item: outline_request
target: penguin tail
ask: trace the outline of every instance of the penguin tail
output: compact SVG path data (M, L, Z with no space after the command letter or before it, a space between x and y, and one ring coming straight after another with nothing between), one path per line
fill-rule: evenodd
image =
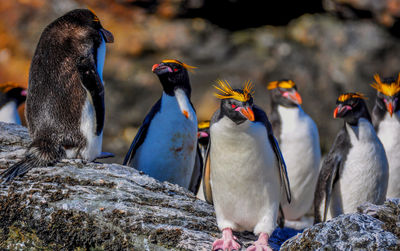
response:
M21 177L28 172L31 168L36 167L44 167L56 162L66 156L65 151L61 146L57 147L55 143L50 141L41 140L39 141L34 141L29 148L26 155L23 160L20 161L10 167L0 174L0 179L3 180L1 184L7 183L17 177Z

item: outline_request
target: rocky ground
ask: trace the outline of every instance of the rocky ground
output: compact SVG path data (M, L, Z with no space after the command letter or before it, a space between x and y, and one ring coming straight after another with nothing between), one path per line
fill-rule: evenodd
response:
M115 153L117 157L109 162L121 163L138 128L147 112L160 96L161 87L155 75L151 73L151 66L166 58L176 58L199 68L190 76L193 88L192 100L200 120L208 119L219 104L214 97L212 85L217 78L226 78L236 87L249 78L256 84L256 103L268 110L268 97L264 86L270 81L286 77L294 79L303 98L305 111L309 113L319 126L323 153L329 149L336 134L342 123L333 119L332 114L337 94L347 91L362 91L370 97L368 101L370 108L374 101L374 90L368 85L373 81L372 77L376 72L386 76L398 74L400 46L396 29L400 14L398 0L370 1L338 1L332 0L299 2L289 1L274 5L261 6L255 1L230 1L186 0L166 1L138 0L69 0L61 1L30 0L0 1L0 81L12 80L27 84L29 64L41 32L45 26L57 17L74 8L87 7L94 9L105 27L114 33L116 43L109 45L104 74L106 86L106 123L104 137L104 150ZM236 17L240 17L241 26L233 26ZM290 11L284 5L290 4ZM252 16L257 17L255 24Z
M216 224L215 214L212 206L196 198L193 194L178 186L165 182L161 183L129 167L116 164L90 163L79 160L64 160L54 166L43 168L35 168L22 178L18 178L10 184L0 184L0 249L13 250L27 249L34 250L119 250L123 249L146 250L210 250L213 240L221 236ZM282 250L352 249L375 250L400 250L400 199L385 202L382 206L366 204L360 207L359 213L340 216L330 221L313 226L296 235L299 231L287 228L276 230L269 241L274 250L278 250L283 242ZM0 172L22 158L25 150L30 141L27 131L24 127L0 122ZM244 248L257 238L250 233L236 233Z

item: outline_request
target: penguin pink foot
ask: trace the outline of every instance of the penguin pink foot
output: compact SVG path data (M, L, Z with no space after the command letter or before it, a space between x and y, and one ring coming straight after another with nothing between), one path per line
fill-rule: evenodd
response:
M259 236L258 240L252 245L245 250L248 251L274 251L268 245L268 241L269 237L268 234L264 233L261 233Z
M234 250L238 250L242 247L234 240L237 240L237 238L233 235L232 230L231 228L224 228L222 232L222 238L220 239L215 240L213 244L212 250L221 250L226 251L226 250L230 251Z

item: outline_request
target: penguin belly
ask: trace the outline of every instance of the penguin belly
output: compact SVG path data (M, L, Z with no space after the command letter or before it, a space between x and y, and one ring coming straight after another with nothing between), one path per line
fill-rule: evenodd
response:
M238 231L251 231L257 234L264 232L271 234L276 227L276 222L281 193L280 179L275 156L269 142L265 126L261 123L251 123L247 121L240 125L231 125L232 121L225 117L211 126L211 142L210 161L212 194L217 217L217 222L220 229L229 228Z
M383 204L386 198L389 171L388 164L384 148L377 136L373 127L370 122L362 118L359 120L358 127L352 127L346 124L352 146L350 149L339 178L332 192L332 199L330 205L330 216L335 217L344 213L351 213L356 212L359 205L365 202L369 202L375 204Z
M1 107L0 112L0 121L8 123L22 124L19 116L18 111L17 103L14 101L10 101Z
M138 149L133 160L133 166L148 175L161 181L167 181L189 189L196 156L197 138L197 117L186 95L180 98L186 98L186 102L183 102L185 107L179 107L177 96L170 96L164 93L162 97L160 110L152 119L143 143ZM188 118L182 113L181 108L188 112Z
M103 131L100 135L96 135L96 118L95 109L91 101L89 93L87 93L87 97L83 107L80 122L80 130L82 134L86 141L85 145L78 154L81 158L86 160L91 161L95 160L101 153L102 147L102 143ZM71 157L70 155L74 154L68 151L67 152L67 157Z
M280 106L278 108L281 118L281 124L280 147L285 161L290 182L292 198L290 205L285 201L282 207L286 220L297 220L303 216L311 209L314 197L315 188L318 178L320 161L321 155L318 130L313 120L300 108L288 108Z
M389 164L389 178L387 194L387 198L400 198L400 141L400 110L390 117L389 113L386 113L384 118L379 125L378 137L379 137L385 149Z

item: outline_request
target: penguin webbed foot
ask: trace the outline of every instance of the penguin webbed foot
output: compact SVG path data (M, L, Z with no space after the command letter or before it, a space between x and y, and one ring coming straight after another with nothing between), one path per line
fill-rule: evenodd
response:
M258 240L252 245L245 250L248 251L273 251L271 247L268 244L269 235L265 233L261 233L259 236Z
M212 250L214 251L217 250L221 250L225 251L226 250L231 251L236 250L240 250L241 246L238 242L235 242L238 240L236 236L233 235L232 230L233 229L227 228L226 228L222 230L223 237L220 239L215 240L212 246Z
M99 160L97 159L111 158L116 156L112 153L106 152L101 152L99 156L98 155L94 161Z

